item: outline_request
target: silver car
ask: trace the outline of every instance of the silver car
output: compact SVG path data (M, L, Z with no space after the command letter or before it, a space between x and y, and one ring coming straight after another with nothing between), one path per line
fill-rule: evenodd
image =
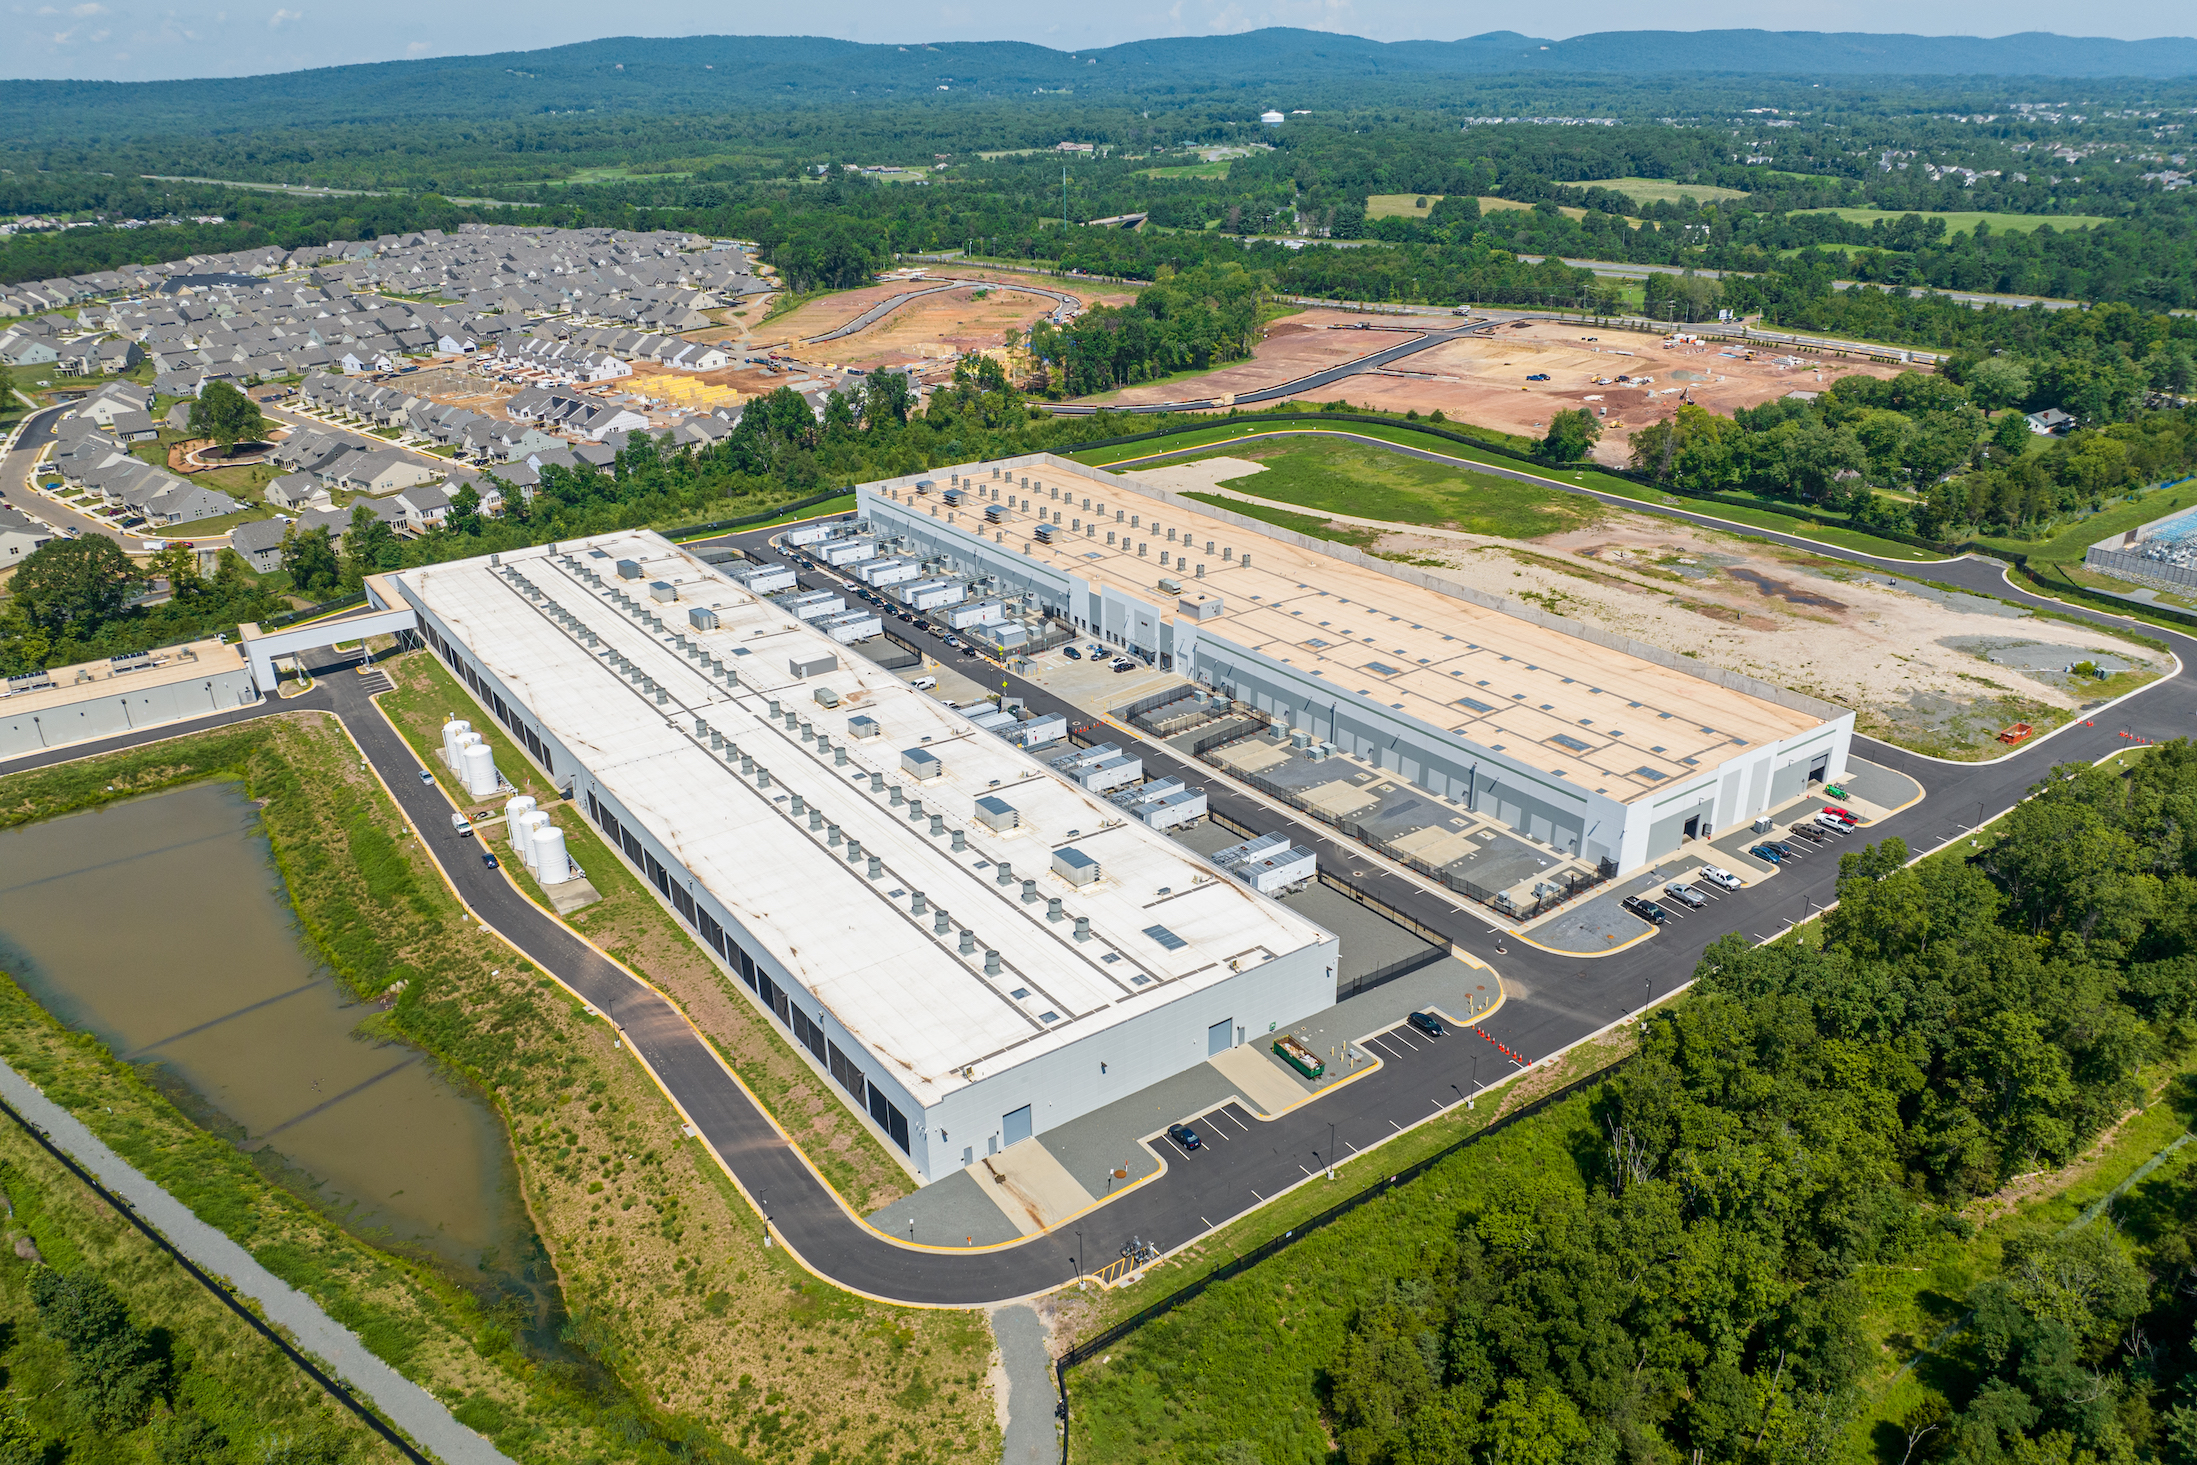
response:
M1705 907L1708 899L1683 882L1669 882L1664 889L1670 897L1691 908L1698 909Z

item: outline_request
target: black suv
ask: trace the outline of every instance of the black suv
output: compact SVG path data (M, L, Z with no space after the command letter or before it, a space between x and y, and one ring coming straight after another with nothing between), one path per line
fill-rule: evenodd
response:
M1409 1014L1408 1019L1409 1024L1430 1037L1439 1037L1445 1035L1446 1029L1440 1018L1434 1013L1425 1011L1416 1011Z

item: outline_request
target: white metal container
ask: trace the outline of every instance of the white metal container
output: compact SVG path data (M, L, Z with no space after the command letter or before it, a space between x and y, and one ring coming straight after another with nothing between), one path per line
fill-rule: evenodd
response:
M546 887L568 882L573 877L563 831L548 820L545 814L539 816L545 821L532 832L532 857L529 862L539 883Z
M549 814L536 808L520 814L510 829L514 850L529 869L533 869L536 855L535 834L550 823Z
M513 841L514 849L518 850L518 820L520 816L537 808L537 802L531 795L517 795L507 801L505 805L506 827Z
M443 759L446 765L454 771L457 769L457 742L459 735L471 731L470 722L452 718L442 726Z
M484 742L476 740L466 745L460 756L461 766L459 771L470 795L477 798L492 796L498 788L498 778L491 751Z

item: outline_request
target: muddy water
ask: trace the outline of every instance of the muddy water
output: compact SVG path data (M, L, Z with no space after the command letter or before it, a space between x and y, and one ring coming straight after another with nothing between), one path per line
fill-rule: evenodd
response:
M0 833L0 964L65 1023L91 1031L132 1062L160 1064L159 1079L203 1122L261 1158L355 1228L468 1270L521 1260L529 1240L501 1127L486 1105L446 1081L416 1049L364 1037L356 1028L374 1010L354 1003L304 946L251 805L232 784L207 784Z

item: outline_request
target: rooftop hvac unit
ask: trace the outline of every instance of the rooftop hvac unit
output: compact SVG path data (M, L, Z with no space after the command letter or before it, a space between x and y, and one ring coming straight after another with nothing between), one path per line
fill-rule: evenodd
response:
M828 653L812 653L807 655L799 655L789 658L789 672L796 680L837 670L839 664L838 656Z
M642 577L643 571L639 562L631 559L621 559L617 562L616 569L617 576L623 580L636 580Z
M1073 886L1084 887L1101 879L1102 867L1097 860L1072 847L1063 847L1053 853L1052 870Z
M913 748L904 750L901 755L901 769L920 781L928 781L943 775L943 766L941 760L927 749Z
M1011 805L996 796L987 796L977 800L975 806L978 819L994 831L1003 833L1020 826L1019 812Z
M694 607L689 610L689 623L695 630L715 630L720 626L719 617L714 610L702 607Z
M651 599L658 602L668 603L677 599L677 589L668 582L660 580L651 583L648 588Z
M1048 524L1036 525L1035 536L1038 543L1050 545L1053 541L1054 527Z
M875 719L865 715L859 715L849 719L847 725L847 733L850 738L857 741L868 741L881 737L882 727Z

